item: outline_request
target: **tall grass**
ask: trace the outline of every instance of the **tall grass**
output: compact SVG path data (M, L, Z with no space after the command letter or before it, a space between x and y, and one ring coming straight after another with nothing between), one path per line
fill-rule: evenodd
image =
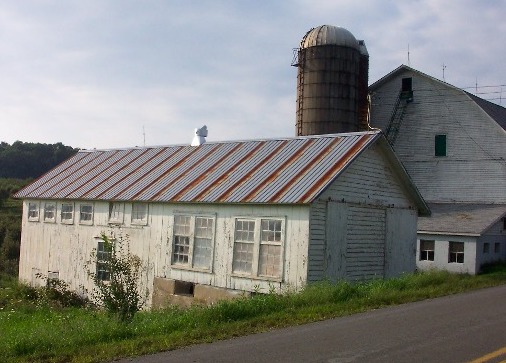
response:
M138 313L130 324L124 324L100 311L81 308L64 308L44 302L37 301L32 290L11 280L0 278L0 356L4 362L94 362L111 360L118 357L168 350L200 342L208 342L235 336L356 313L380 307L461 292L473 289L506 283L506 265L490 267L487 273L479 276L457 275L439 271L412 274L389 280L378 280L360 283L339 282L335 284L324 282L308 285L301 293L287 292L280 295L268 294L228 301L222 301L210 307L196 306L186 309L174 307L159 311Z

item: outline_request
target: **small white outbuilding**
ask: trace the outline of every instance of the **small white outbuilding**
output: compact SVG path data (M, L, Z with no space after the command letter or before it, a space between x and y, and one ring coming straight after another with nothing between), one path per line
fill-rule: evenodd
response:
M429 209L381 132L358 132L279 139L219 142L208 142L198 146L181 145L177 146L81 151L17 193L24 201L19 275L21 280L36 283L35 274L40 272L65 281L74 289L93 287L84 267L94 249L101 250L101 233L129 235L131 252L140 257L148 267L142 283L149 291L148 305L159 306L167 302L193 298L209 301L245 292L299 289L308 283L325 279L359 280L390 277L415 270L417 215L429 215ZM97 273L106 280L108 274L97 264Z

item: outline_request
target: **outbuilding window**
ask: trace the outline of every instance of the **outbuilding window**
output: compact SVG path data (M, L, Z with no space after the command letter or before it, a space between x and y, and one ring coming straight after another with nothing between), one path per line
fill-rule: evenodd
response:
M462 242L450 242L449 245L449 257L448 262L451 263L464 263L464 243Z
M282 261L284 233L284 220L273 218L237 218L235 225L235 229L232 272L241 275L246 275L270 279L282 279Z
M419 257L420 261L434 261L435 240L420 240L420 255Z
M97 244L96 261L96 278L101 281L109 281L110 277L109 262L111 254L111 245L103 240L99 240Z
M177 266L211 271L212 267L212 263L214 243L214 217L208 216L178 215L174 215L173 244L172 265Z
M93 224L93 205L91 204L82 204L80 205L80 209L79 222L82 224L89 224L89 225Z
M49 203L45 203L44 208L44 222L55 222L56 210L56 205L55 203L51 203L47 202Z
M39 207L38 203L29 203L28 210L28 217L29 221L38 221L39 219Z
M500 243L498 242L497 241L494 245L494 252L496 253L500 253Z
M483 248L483 253L485 254L489 253L489 247L490 247L489 243L484 243Z
M132 205L131 222L132 224L143 225L147 225L148 215L148 204L144 203L133 203Z
M123 223L123 210L124 206L123 203L117 202L110 202L109 205L109 223L119 223L119 224Z
M61 223L67 224L71 224L73 223L74 213L74 205L71 203L62 203L61 208Z

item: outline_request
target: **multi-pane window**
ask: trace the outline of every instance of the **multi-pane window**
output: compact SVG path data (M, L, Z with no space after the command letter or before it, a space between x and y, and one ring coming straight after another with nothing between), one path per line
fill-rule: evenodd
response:
M112 223L122 223L123 221L123 203L117 202L110 202L109 205L109 222Z
M74 207L75 206L71 203L63 203L61 206L61 214L60 212L61 218L61 222L64 223L69 224L73 223Z
M108 262L110 258L111 254L111 244L99 239L97 246L96 257L96 276L98 280L105 281L110 281L110 271L108 266Z
M148 210L148 205L145 203L133 203L132 206L131 222L134 224L138 224L145 225L147 224Z
M175 265L206 270L211 270L212 258L214 235L214 218L205 216L175 215L174 218L172 262Z
M31 221L38 221L39 219L39 207L38 203L29 203L28 210L28 219Z
M237 218L235 225L235 233L232 268L232 273L245 274L253 276L278 279L282 277L283 224L283 220L279 219L255 218L256 219L242 218Z
M80 212L79 219L80 223L85 224L92 224L93 222L93 205L91 204L81 204L80 207Z
M279 277L280 275L280 266L282 242L281 220L263 219L261 221L261 232L258 275L264 276Z
M253 262L253 255L255 240L255 220L237 219L235 226L235 233L233 265L232 270L235 273L241 273L252 274Z
M56 204L54 203L45 203L44 206L44 221L49 222L53 222L55 221L56 211Z
M450 242L449 245L449 255L448 262L451 263L464 263L464 243L462 242Z
M420 255L419 257L420 261L426 260L427 261L434 261L435 240L420 240Z

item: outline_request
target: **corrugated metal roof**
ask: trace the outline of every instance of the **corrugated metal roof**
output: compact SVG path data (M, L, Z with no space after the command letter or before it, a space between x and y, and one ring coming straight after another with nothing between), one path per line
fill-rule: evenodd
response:
M296 138L221 142L209 142L199 146L168 146L110 150L81 151L17 193L17 198L101 200L148 201L164 202L241 203L309 203L321 193L347 166L355 158L381 135L377 131L329 135L308 136Z

